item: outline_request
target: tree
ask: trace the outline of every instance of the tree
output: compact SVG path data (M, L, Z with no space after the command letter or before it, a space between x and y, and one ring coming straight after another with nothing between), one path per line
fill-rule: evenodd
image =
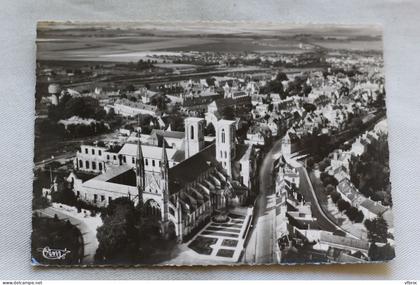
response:
M287 73L282 72L278 72L277 77L276 75L276 80L279 81L287 81L289 80L286 74Z
M335 191L331 194L331 198L334 203L337 203L338 200L341 199L341 195L337 192Z
M166 96L162 95L157 95L159 96L154 96L151 100L151 104L156 106L160 111L165 111L166 109Z
M208 123L210 124L206 126L204 132L205 135L208 136L215 136L215 129L212 123Z
M371 261L381 261L392 260L395 256L395 250L391 245L387 243L387 244L381 247L379 247L374 243L372 243L370 247L368 252L368 256L369 256Z
M325 191L327 195L331 195L335 190L335 188L332 184L328 184L325 188Z
M364 215L362 211L360 209L357 213L356 217L355 215L355 220L353 220L357 223L359 223L363 222L364 218Z
M368 232L368 237L371 242L377 242L384 243L387 241L388 231L388 227L387 222L382 218L384 217L379 216L379 217L372 220L365 220L364 224Z
M95 257L98 261L117 262L129 262L134 261L139 258L140 252L140 216L139 209L136 209L133 202L128 197L123 197L112 200L102 215L103 225L97 229L97 237L99 244Z
M282 84L281 81L277 80L273 80L268 83L268 92L271 93L275 93L280 94L281 98L284 93L284 89Z
M103 109L98 109L95 113L95 120L99 121L105 119L107 115L106 111Z
M228 120L234 120L235 118L235 112L233 108L234 107L227 106L229 107L224 108L221 113L222 113L222 115L223 119Z
M350 207L346 212L347 217L351 220L350 221L354 222L355 221L358 214L358 212L357 208L353 207Z
M322 181L324 186L328 185L329 184L334 185L332 186L337 186L338 184L338 182L336 178L324 172L322 172L321 175L321 181Z
M73 116L78 116L82 118L94 118L97 109L99 105L98 104L98 100L95 99L90 97L74 97L76 98L72 98L66 102L63 109L62 118L69 118Z
M109 120L113 120L115 117L115 112L114 108L110 108L107 114L106 115L106 119Z
M350 203L342 199L339 199L336 203L338 208L340 212L342 212L350 209L351 206Z
M125 91L130 92L134 92L135 90L135 86L131 84L129 85L125 88Z
M214 86L215 82L215 78L211 77L207 78L206 77L206 82L208 86Z
M72 190L68 189L67 187L63 187L63 188L57 191L52 192L51 197L52 197L52 201L55 202L73 206L76 204L77 198Z
M308 103L304 103L302 107L306 110L305 111L309 113L310 112L312 112L316 110L316 106L314 104Z

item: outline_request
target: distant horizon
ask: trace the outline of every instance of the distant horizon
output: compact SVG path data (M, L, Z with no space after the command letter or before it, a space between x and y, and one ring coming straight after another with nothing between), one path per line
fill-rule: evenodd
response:
M265 36L269 37L288 36L296 36L306 34L314 36L358 37L365 36L377 38L382 36L382 28L378 25L363 25L317 24L296 24L251 22L247 23L235 22L212 22L208 21L192 22L154 22L150 21L132 22L61 22L41 21L37 23L37 30L43 32L65 30L78 30L84 31L92 29L113 30L134 30L159 36L166 33L170 33L176 35L182 35L197 36L202 35L211 36L215 35L250 36Z

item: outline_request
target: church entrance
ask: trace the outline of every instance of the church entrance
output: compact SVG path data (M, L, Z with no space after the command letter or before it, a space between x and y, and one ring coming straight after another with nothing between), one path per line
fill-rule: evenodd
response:
M170 221L168 224L168 229L167 229L168 231L167 236L169 240L173 240L176 239L176 231L174 223Z
M146 217L157 218L161 219L161 211L160 206L157 202L152 199L149 199L144 205L144 214Z

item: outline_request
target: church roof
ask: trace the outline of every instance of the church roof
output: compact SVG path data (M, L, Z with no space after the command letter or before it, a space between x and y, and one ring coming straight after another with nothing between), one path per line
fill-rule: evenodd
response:
M170 138L183 139L184 137L184 132L174 131L158 130L160 129L153 129L150 135L152 136L155 135L159 135L164 137L165 138Z
M161 147L149 145L141 145L142 149L143 155L145 158L149 158L153 159L160 160L162 155ZM137 144L133 143L126 143L119 152L119 154L132 156L136 156L137 154ZM168 148L166 149L169 160L172 160L172 158L176 151L176 149L172 148Z
M180 187L186 184L194 181L203 173L218 164L215 158L215 144L212 144L201 151L169 169L169 176L170 184L170 189L172 193L179 191Z

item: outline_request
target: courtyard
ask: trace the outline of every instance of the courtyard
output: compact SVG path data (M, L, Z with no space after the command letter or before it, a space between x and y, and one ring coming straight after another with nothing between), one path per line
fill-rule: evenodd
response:
M251 216L249 215L242 215L229 213L226 221L215 221L214 219L199 232L187 245L191 249L197 254L207 259L215 261L238 262L244 246L244 241Z

